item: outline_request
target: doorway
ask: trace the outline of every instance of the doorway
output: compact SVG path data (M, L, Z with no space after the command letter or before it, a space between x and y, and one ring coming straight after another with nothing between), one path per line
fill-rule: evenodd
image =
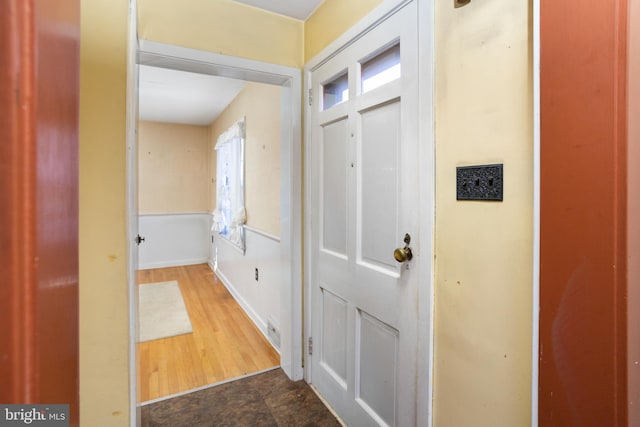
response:
M238 79L253 82L279 86L281 90L280 103L281 107L280 122L281 130L280 153L280 180L279 184L281 197L280 210L280 241L278 258L284 261L279 265L280 289L279 306L280 366L290 379L298 380L302 378L302 343L301 334L302 326L301 293L301 235L299 231L301 226L301 190L300 97L300 71L292 68L269 64L142 40L139 44L138 57L139 65ZM137 212L129 212L130 218L137 218ZM138 340L132 336L132 346Z
M432 10L414 1L399 1L373 13L306 66L306 87L314 96L307 109L306 168L307 175L306 200L308 246L305 266L308 319L307 327L311 348L306 377L348 425L427 425L430 417L430 374L433 235L433 180L431 86L432 59L426 33L420 33L418 22L427 22Z

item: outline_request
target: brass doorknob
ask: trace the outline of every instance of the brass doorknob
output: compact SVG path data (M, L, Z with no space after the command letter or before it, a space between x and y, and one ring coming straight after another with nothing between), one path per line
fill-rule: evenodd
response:
M412 251L409 245L411 240L411 236L409 234L405 234L404 240L405 244L405 248L399 248L395 249L394 254L394 258L397 262L401 263L406 262L411 260L413 256Z
M411 260L413 256L412 253L411 248L407 246L407 247L403 248L399 248L395 249L394 253L394 257L397 262L402 263Z

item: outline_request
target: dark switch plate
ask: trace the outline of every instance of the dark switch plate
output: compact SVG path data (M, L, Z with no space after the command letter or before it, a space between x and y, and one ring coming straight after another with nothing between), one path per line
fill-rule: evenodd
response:
M472 200L499 201L503 201L503 164L493 164L491 165L465 166L456 168L456 186L457 200Z

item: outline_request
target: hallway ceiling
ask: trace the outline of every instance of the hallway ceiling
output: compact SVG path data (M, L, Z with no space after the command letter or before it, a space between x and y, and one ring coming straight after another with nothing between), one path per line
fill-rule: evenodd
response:
M234 1L266 10L279 14L291 17L303 21L307 19L324 0L234 0Z
M141 65L139 79L139 119L145 121L165 122L207 126L214 121L234 99L246 84L244 81L220 77Z

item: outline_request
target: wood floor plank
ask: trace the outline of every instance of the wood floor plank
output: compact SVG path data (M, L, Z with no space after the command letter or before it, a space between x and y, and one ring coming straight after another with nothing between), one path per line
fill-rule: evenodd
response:
M139 361L138 386L140 403L154 399L266 369L279 365L279 355L268 342L206 264L138 271L138 284L177 280L192 324L193 333L146 342L138 344L137 355Z

